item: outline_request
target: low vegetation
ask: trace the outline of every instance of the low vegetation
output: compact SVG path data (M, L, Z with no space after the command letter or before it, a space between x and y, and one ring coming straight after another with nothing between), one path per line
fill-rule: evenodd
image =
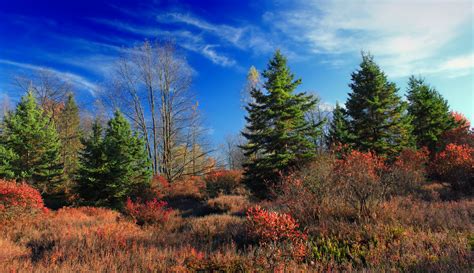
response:
M243 166L242 171L215 167L214 160L198 161L204 157L196 145L175 147L169 138L167 152L154 150L152 140L142 141L142 134L131 128L149 129L145 124L130 124L125 115L116 110L103 131L103 123L97 118L77 149L63 150L54 121L36 105L34 94L30 92L20 101L15 112L7 115L1 129L0 150L0 266L4 272L331 272L341 271L396 272L471 272L474 267L474 134L468 121L459 114L450 112L445 101L422 80L410 78L408 106L396 93L396 88L375 63L372 56L364 54L360 69L352 74L352 92L345 108L337 106L326 136L322 127L327 120L306 120L306 115L317 102L312 96L292 93L300 83L290 71L282 54L278 51L263 74L265 93L257 83L252 88L253 102L249 102L245 143L228 151L244 148L242 156L232 156L233 165ZM434 121L428 131L413 127L425 125L426 120ZM69 109L75 103L69 95ZM438 105L430 113L429 105ZM433 117L417 116L432 113Z

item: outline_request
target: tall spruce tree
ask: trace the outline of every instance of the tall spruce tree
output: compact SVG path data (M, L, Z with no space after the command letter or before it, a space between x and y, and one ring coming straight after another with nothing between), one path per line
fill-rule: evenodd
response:
M249 142L243 147L248 162L244 165L247 184L258 196L265 196L272 185L278 181L279 174L287 172L295 168L300 164L314 157L316 153L316 147L311 140L321 133L322 124L311 124L305 118L305 113L314 108L318 100L312 96L301 93L295 94L294 91L301 82L300 78L296 80L287 65L286 58L277 50L262 75L265 80L263 86L266 92L255 86L250 92L252 99L246 107L248 114L246 118L247 123L246 130L242 134Z
M73 175L76 171L78 167L78 160L79 152L82 146L80 136L81 138L80 122L79 109L75 101L72 93L69 93L63 109L59 114L58 123L57 127L61 142L61 157L64 168L64 173L67 179L68 183L72 181Z
M85 204L90 205L106 205L105 201L108 197L106 192L104 191L104 187L107 182L107 177L108 173L107 166L107 160L104 153L103 138L103 129L101 123L102 123L99 119L95 119L92 128L91 134L86 138L82 138L82 142L83 148L80 152L79 157L79 166L77 172L77 177L76 190Z
M412 117L413 133L416 139L417 146L421 148L425 146L431 151L435 151L436 145L443 133L455 127L454 121L450 113L448 103L437 90L431 87L422 79L411 76L408 83L407 97L409 102L408 111Z
M1 141L0 158L7 163L0 168L0 176L28 182L43 193L47 193L54 189L57 183L61 181L63 172L60 160L60 141L54 125L37 105L34 96L29 91L21 100L14 111L5 116Z
M327 144L329 148L333 148L338 145L343 145L350 144L351 140L351 136L349 131L349 127L347 115L344 108L343 108L338 104L340 103L336 103L336 106L332 113L332 118L328 130L328 135Z
M133 133L128 122L120 112L116 111L113 118L108 123L108 127L102 140L101 137L101 130L98 124L94 125L93 135L88 140L84 142L85 147L81 157L81 166L79 172L79 177L78 186L81 197L91 204L116 208L121 208L126 197L135 195L148 186L150 181L151 173L151 166L145 150L145 146L142 140ZM95 193L90 193L89 190L95 190Z
M354 148L364 151L369 150L381 155L390 156L396 155L402 149L413 145L412 129L410 117L406 113L407 106L397 94L398 89L394 83L388 81L386 76L376 63L370 54L362 53L362 62L359 69L351 74L352 81L349 85L352 90L346 103L346 107L349 117L350 131L353 136L353 144Z

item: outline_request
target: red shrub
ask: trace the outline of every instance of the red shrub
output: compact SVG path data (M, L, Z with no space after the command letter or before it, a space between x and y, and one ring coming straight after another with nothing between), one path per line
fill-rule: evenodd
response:
M338 161L334 170L334 178L337 186L342 196L348 204L357 210L358 217L367 217L371 216L373 209L383 198L387 191L387 186L382 179L382 174L387 171L384 159L370 152L361 152L354 150Z
M167 197L175 199L176 198L192 198L199 199L203 198L202 193L205 187L205 183L201 177L197 176L189 176L177 181L171 182L167 193Z
M423 148L418 150L412 149L404 149L396 159L394 163L394 166L402 169L408 171L415 170L413 171L422 170L425 166L428 161L429 152L427 148L423 146Z
M215 170L207 174L205 178L206 186L206 191L210 197L215 197L220 194L230 195L231 194L236 194L239 192L236 192L241 185L241 181L242 173L241 171L233 170Z
M440 178L449 183L456 189L460 189L464 185L471 186L469 185L474 177L474 148L467 145L457 145L452 143L447 145L444 150L436 155L432 166L434 172L440 176Z
M387 182L391 187L394 194L409 193L420 188L425 181L426 173L426 166L429 160L429 154L428 149L425 147L419 150L409 149L403 150L390 167L390 171L386 174L384 179L391 179Z
M162 198L169 193L170 189L170 184L166 178L160 175L156 175L154 176L153 176L151 184L152 194L155 197L153 198L157 198L161 199Z
M247 225L249 234L257 239L262 246L267 246L280 243L290 244L292 253L289 254L294 258L301 259L306 255L306 247L305 242L307 238L307 234L298 230L299 225L295 219L290 215L285 213L272 212L265 210L258 206L249 208L247 212Z
M456 123L459 124L459 128L463 129L464 128L466 130L470 128L470 123L468 119L462 114L458 112L453 112L451 113Z
M474 132L470 128L471 125L467 118L460 113L454 112L452 114L454 120L456 124L456 127L452 129L445 132L442 136L438 145L438 150L443 150L449 144L454 143L452 144L463 145L465 144L474 147Z
M34 213L42 211L44 212L48 210L45 207L42 198L39 192L35 189L25 183L20 183L12 182L4 180L0 180L0 214L6 216L10 216L25 213Z
M171 209L166 208L167 203L163 201L158 201L156 198L150 201L142 202L138 199L135 203L128 197L125 207L125 213L133 218L137 224L141 225L146 224L156 224L160 225L165 223L169 218L170 214L173 213Z

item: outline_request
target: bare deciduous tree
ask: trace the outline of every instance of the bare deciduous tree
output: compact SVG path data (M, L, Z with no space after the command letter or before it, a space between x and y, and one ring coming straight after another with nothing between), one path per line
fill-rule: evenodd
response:
M194 147L198 138L203 134L203 130L196 130L196 125L199 118L194 99L189 90L191 85L192 71L184 58L177 53L173 43L169 42L162 43L156 42L152 43L145 41L142 45L134 47L118 60L115 71L112 76L112 82L106 96L106 100L112 107L121 109L132 122L136 130L140 132L145 141L147 151L152 162L153 174L163 174L168 180L173 181L186 174L187 164L193 164L193 159L205 156L208 152L202 149L198 152L194 152L190 147ZM177 151L181 151L184 155L176 155ZM183 160L175 160L174 157L178 157ZM201 171L195 169L195 174ZM192 156L188 156L190 151Z
M51 70L45 69L41 69L29 76L25 75L15 77L15 83L23 92L32 91L37 100L38 105L48 114L49 114L52 120L56 121L68 94L73 90L72 86L68 81L63 79Z
M243 151L240 147L245 144L245 140L241 134L240 134L226 136L225 141L224 147L225 159L227 168L233 170L242 169L245 160L245 156Z

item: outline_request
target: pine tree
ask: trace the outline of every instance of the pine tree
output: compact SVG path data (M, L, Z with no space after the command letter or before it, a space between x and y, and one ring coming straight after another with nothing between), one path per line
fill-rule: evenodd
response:
M148 186L151 175L150 163L145 150L145 146L142 140L133 134L129 123L121 113L117 111L109 122L104 138L101 138L101 130L98 124L94 125L93 136L83 143L85 147L81 157L81 166L79 172L79 179L78 184L80 195L85 201L95 205L117 208L121 208L126 197L135 195ZM96 191L94 193L90 192L92 190Z
M249 142L243 147L247 159L245 176L249 186L257 195L265 196L272 185L278 181L279 174L288 172L315 156L316 148L311 140L321 133L321 124L314 125L305 120L305 113L314 108L317 102L313 96L303 93L295 94L294 91L301 82L300 78L296 80L287 65L287 61L280 51L276 51L274 57L270 60L267 69L261 74L265 80L264 86L265 92L255 86L251 91L252 100L246 108L248 114L246 118L247 123L246 130L242 133Z
M332 119L329 125L328 132L328 142L327 144L329 148L333 148L339 145L346 145L351 143L351 136L349 131L349 127L347 115L344 108L342 108L337 102L332 114Z
M413 146L412 129L409 116L406 113L407 106L397 94L398 89L394 83L388 81L386 76L375 62L370 54L363 54L360 69L352 73L352 83L349 85L352 90L346 103L347 114L349 115L350 131L354 137L353 141L354 148L364 151L373 151L380 155L391 156L396 154L405 147Z
M455 126L454 121L449 111L449 107L447 102L438 91L431 87L422 79L411 76L408 84L407 97L409 102L408 113L412 116L413 132L416 139L417 146L420 148L425 146L429 148L430 151L435 151L436 145L443 133Z
M107 200L107 196L104 187L107 182L107 159L105 158L103 142L103 130L100 119L97 119L93 122L91 135L81 140L83 148L80 152L79 157L79 165L77 173L77 181L76 190L86 205L106 205L103 200Z
M13 171L13 166L11 165L14 161L18 159L18 156L10 149L0 144L0 177L10 180L11 179L15 179L15 174Z
M64 172L69 182L72 180L73 176L77 169L78 165L78 157L81 146L80 136L81 138L80 124L79 109L75 101L72 93L69 93L64 108L59 114L58 131L61 142L61 157L64 168Z
M13 179L26 181L44 193L48 192L53 189L62 178L62 166L60 162L60 141L53 123L43 113L41 109L39 109L31 92L28 92L21 100L17 106L15 112L9 114L5 117L1 144L3 147L0 152L2 160L9 160L8 166L4 164L1 176L6 177L10 176Z

